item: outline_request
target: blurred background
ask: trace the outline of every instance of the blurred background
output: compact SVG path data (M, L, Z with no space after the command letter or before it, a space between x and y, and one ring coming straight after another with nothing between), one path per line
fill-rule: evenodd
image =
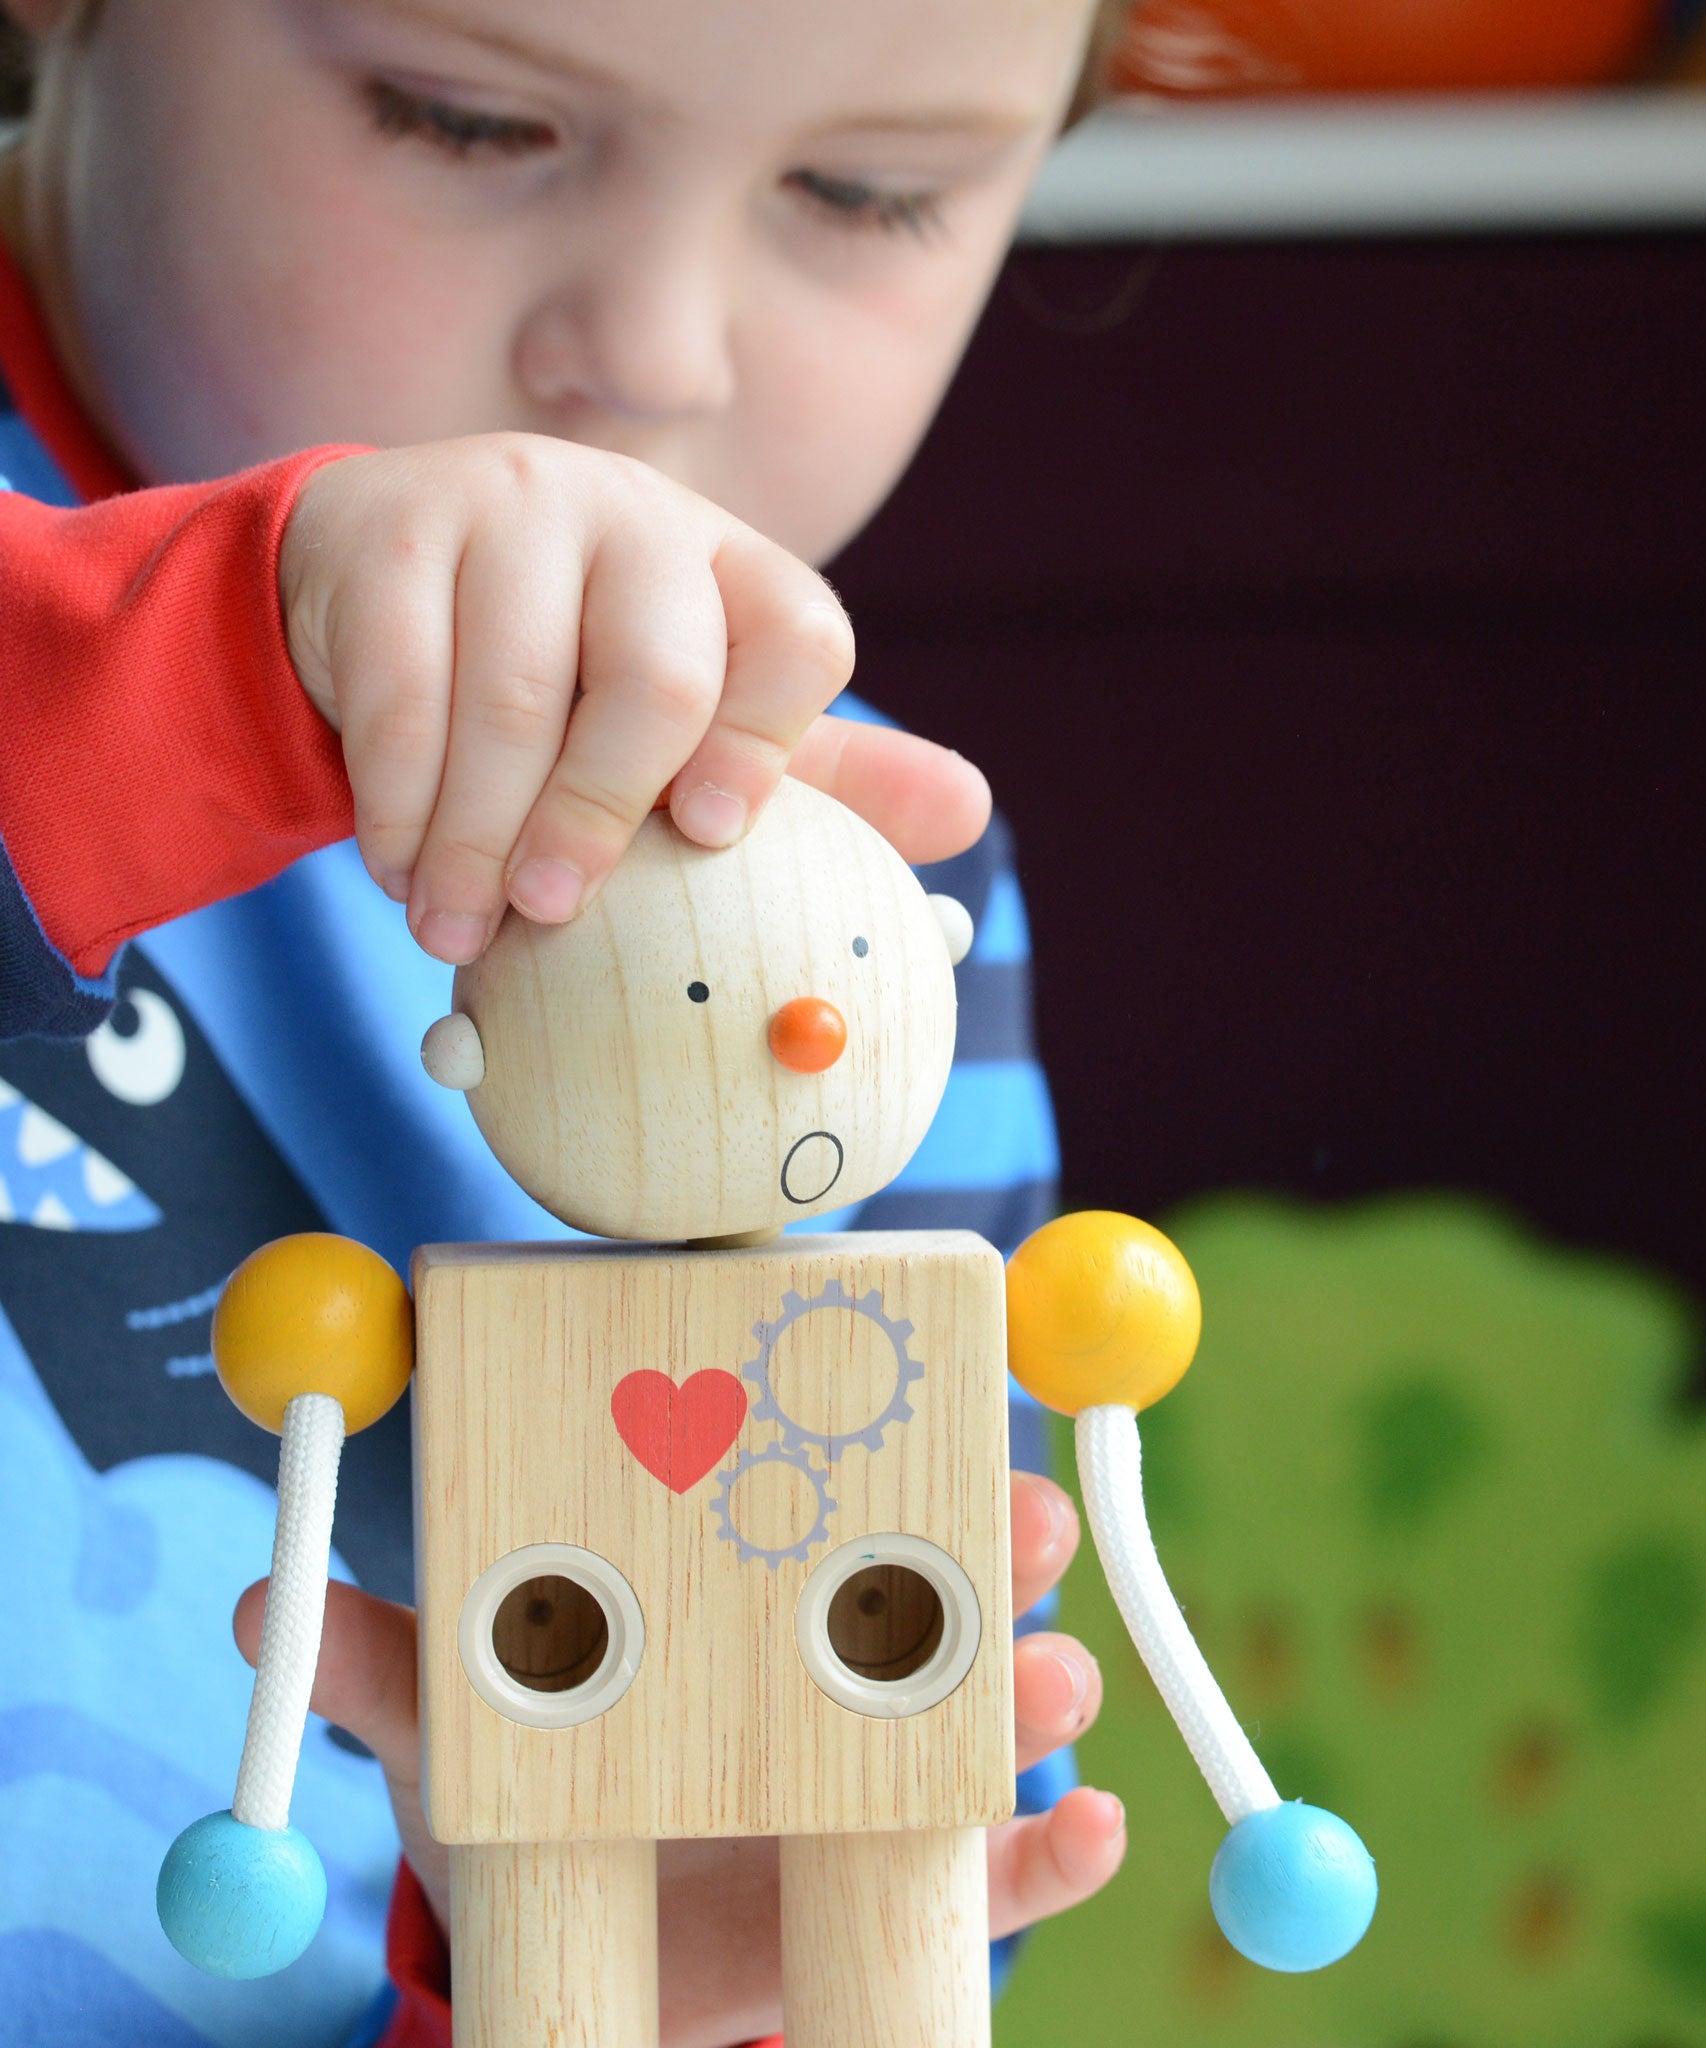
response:
M1198 1366L1144 1426L1153 1518L1174 1586L1282 1790L1346 1812L1381 1863L1382 1911L1359 1954L1320 1978L1267 1978L1236 1959L1212 1926L1205 1883L1221 1824L1086 1562L1069 1579L1063 1616L1102 1656L1109 1701L1080 1765L1127 1801L1132 1853L1108 1895L1036 1935L997 2014L1006 2048L1706 2048L1706 1434L1702 1430L1702 767L1706 760L1706 27L1697 8L1619 0L1153 0L1133 13L1116 57L1122 95L1064 143L955 390L901 492L833 571L860 628L862 689L891 712L981 761L1015 830L1032 919L1039 1034L1058 1100L1067 1204L1127 1208L1172 1228L1199 1271L1207 1316Z

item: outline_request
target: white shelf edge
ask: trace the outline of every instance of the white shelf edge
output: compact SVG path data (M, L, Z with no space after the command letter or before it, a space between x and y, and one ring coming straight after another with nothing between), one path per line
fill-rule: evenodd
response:
M1706 224L1706 91L1628 89L1591 94L1241 102L1206 105L1143 100L1117 102L1086 121L1055 149L1021 217L1020 239L1033 244L1156 239L1682 227Z

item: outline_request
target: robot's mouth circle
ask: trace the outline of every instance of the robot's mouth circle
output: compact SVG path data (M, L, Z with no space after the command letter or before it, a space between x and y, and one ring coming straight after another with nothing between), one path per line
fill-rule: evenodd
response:
M833 1133L821 1130L808 1133L793 1145L784 1162L780 1179L781 1191L790 1202L800 1205L815 1203L831 1190L840 1176L844 1161L844 1147Z

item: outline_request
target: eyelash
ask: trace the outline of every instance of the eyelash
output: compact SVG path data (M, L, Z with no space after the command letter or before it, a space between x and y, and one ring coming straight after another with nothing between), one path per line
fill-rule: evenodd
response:
M382 80L367 80L361 89L377 131L388 136L416 138L462 160L479 155L513 158L553 146L558 137L546 123L494 115L411 94Z
M549 148L558 139L548 124L485 113L409 93L385 80L365 80L362 92L375 127L383 135L420 140L454 158L465 160L478 156L514 158ZM940 201L934 193L886 192L855 181L803 170L790 173L785 182L803 195L822 215L840 228L909 234L925 240L942 225Z
M801 193L833 223L849 229L867 228L889 233L909 233L924 241L943 224L939 197L932 193L887 192L858 182L800 169L789 174L786 182Z

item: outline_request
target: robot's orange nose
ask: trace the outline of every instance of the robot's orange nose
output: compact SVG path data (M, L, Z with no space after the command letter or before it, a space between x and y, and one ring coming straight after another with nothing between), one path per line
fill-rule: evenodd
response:
M817 997L801 997L784 1004L771 1018L768 1034L770 1049L778 1061L795 1072L810 1073L826 1071L838 1060L846 1046L847 1034L844 1017L831 1003Z

